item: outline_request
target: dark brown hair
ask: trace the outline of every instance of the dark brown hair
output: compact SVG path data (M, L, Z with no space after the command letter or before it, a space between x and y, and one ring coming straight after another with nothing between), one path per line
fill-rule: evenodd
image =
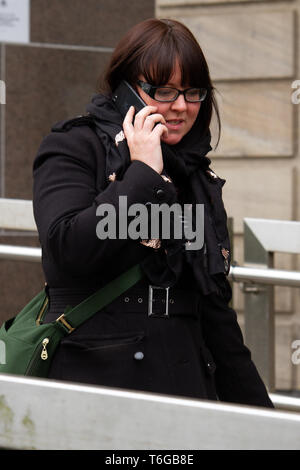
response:
M182 75L182 86L203 87L208 89L207 97L201 104L198 120L202 135L207 132L211 122L213 109L215 110L218 124L218 145L221 126L218 106L214 94L215 89L212 84L207 63L201 48L197 41L189 29L181 23L175 20L165 19L148 19L132 27L119 42L116 47L109 62L104 79L104 83L99 91L111 93L123 79L127 80L134 88L139 75L143 75L148 83L155 85L163 85L168 82L173 72L176 61L178 61Z

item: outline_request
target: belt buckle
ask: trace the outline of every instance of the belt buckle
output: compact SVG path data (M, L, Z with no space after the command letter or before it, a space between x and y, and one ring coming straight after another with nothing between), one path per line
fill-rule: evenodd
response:
M169 317L169 288L171 287L163 287L159 286L149 285L148 307L148 316L164 317L167 318ZM157 313L153 312L152 307L153 309L153 302L157 299L153 299L153 293L154 289L164 289L165 291L165 312L161 313L161 312Z

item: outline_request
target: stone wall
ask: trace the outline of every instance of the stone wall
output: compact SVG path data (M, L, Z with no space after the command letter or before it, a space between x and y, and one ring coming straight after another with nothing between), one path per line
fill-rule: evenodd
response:
M32 164L41 141L55 122L84 113L86 105L96 90L97 79L103 70L116 43L127 30L136 23L154 15L154 0L50 0L31 0L30 23L30 44L0 43L0 79L6 83L6 104L0 104L0 197L11 198L32 199ZM44 279L40 264L0 260L0 322L16 314L44 285ZM0 243L27 246L39 246L38 236L32 233L26 234L1 230L0 235Z
M300 206L299 175L300 168L299 141L300 105L292 104L292 82L300 78L299 51L299 21L300 1L272 1L172 0L157 0L156 16L162 18L174 18L186 24L196 36L207 58L214 83L218 91L217 97L221 111L222 133L219 146L211 155L215 171L227 180L223 191L228 214L234 221L234 246L235 260L243 265L243 217L253 217L286 220L300 220ZM300 365L293 365L291 359L293 340L300 338L300 289L276 287L275 301L276 315L276 389L300 389ZM275 268L296 270L300 268L299 257L277 253L275 257ZM244 298L239 286L234 286L234 305L239 314L239 321L243 325Z

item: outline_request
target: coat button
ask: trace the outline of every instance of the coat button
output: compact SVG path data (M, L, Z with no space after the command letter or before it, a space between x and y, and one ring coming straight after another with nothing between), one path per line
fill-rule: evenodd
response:
M165 197L165 191L162 189L158 189L156 192L156 196L159 200L163 200Z
M138 360L142 360L144 357L144 353L140 351L136 352L134 355L134 359Z

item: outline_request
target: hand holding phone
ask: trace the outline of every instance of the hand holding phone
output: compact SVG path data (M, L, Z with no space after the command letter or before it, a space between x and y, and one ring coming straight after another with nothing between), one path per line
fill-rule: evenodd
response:
M123 127L127 142L130 152L131 160L138 160L142 161L159 173L163 171L163 162L160 142L163 135L169 133L165 125L165 118L160 114L154 112L158 111L156 106L147 106L146 104L134 89L124 80L113 94L113 100L121 115L125 117L123 123Z
M123 118L125 118L130 106L134 106L136 113L138 112L146 106L146 104L138 94L131 86L127 81L123 80L114 92L113 91L112 99Z

